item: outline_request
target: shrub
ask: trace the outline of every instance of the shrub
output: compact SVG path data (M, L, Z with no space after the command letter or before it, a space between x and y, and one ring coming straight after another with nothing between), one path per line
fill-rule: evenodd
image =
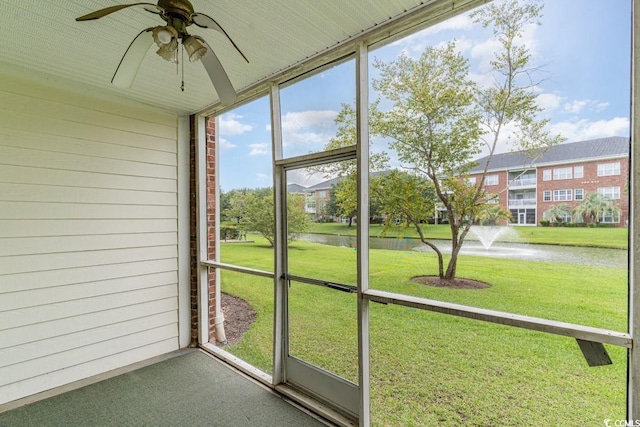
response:
M596 226L596 224L594 223L588 223L588 228L595 228Z
M541 220L540 223L541 226L545 227L549 227L550 223L550 221L546 220Z

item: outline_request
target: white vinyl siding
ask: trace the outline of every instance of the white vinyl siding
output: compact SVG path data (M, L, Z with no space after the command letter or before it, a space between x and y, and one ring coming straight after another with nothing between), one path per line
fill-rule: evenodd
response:
M0 404L33 394L178 349L177 116L130 103L120 103L22 82L0 75L0 211Z

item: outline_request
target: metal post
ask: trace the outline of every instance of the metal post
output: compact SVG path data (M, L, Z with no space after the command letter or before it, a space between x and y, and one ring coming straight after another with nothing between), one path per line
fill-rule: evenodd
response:
M272 137L272 163L274 178L273 184L274 196L274 213L275 225L274 248L274 326L273 373L272 377L274 386L285 381L284 359L286 355L287 319L286 309L287 305L286 286L286 281L283 277L286 271L286 255L287 245L286 222L286 173L283 167L277 166L276 162L282 159L282 139L280 93L278 85L272 84L270 88L271 121Z
M368 46L361 42L356 46L356 106L357 168L358 181L357 210L358 214L357 243L358 252L357 265L358 311L358 339L360 403L359 426L370 426L370 394L369 339L369 300L364 298L363 293L369 289L369 128L368 117L369 113L368 94Z
M632 8L632 67L631 90L632 94L631 105L631 130L630 165L630 215L629 232L631 249L629 254L629 332L634 343L629 351L628 364L628 379L627 416L629 420L640 420L640 346L637 341L640 333L640 286L638 282L640 275L640 266L636 259L640 249L640 237L637 233L640 229L640 215L636 214L637 203L640 199L640 160L640 150L637 149L637 145L640 140L640 57L640 44L638 40L640 33L640 7L637 1L633 1Z

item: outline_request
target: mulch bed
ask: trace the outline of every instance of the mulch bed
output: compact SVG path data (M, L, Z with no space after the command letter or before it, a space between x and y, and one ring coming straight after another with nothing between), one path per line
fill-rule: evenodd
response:
M250 327L256 318L256 312L249 303L240 298L223 293L221 295L221 305L225 320L224 327L227 340L227 345L233 345L239 342L244 334Z
M428 286L455 289L484 289L492 286L487 283L476 280L461 278L456 278L453 280L448 280L442 279L438 276L415 276L410 281Z

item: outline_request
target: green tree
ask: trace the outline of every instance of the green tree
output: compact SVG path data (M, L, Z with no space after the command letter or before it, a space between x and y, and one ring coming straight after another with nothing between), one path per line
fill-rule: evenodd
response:
M574 213L576 219L581 218L597 224L605 214L610 214L613 216L619 215L620 210L615 201L606 197L599 193L595 192L586 195L586 196L582 203L575 208Z
M512 216L509 210L505 210L498 205L487 205L482 208L477 217L478 222L482 225L496 226L503 222L511 220Z
M349 219L347 226L351 227L353 218L357 215L357 171L356 159L319 166L316 170L322 172L326 178L340 177L341 179L335 187L336 204L340 215ZM338 125L335 137L331 138L323 149L328 150L356 145L356 111L351 105L343 103L334 123ZM386 152L370 153L369 166L371 172L380 172L389 167L389 158ZM371 176L371 181L376 180L375 176Z
M561 203L563 204L553 205L546 211L544 215L546 219L552 222L562 223L565 217L572 216L572 210L567 204Z
M396 60L388 63L376 61L375 65L380 71L380 77L373 82L373 88L394 105L389 111L374 113L378 119L371 124L375 132L391 139L391 147L396 150L399 160L407 167L431 181L437 198L447 213L451 234L452 252L445 272L442 252L423 238L423 242L432 248L438 256L440 279L455 280L459 252L471 226L486 209L487 202L491 196L484 192L484 181L494 153L507 125L516 131L509 140L513 148L527 150L534 155L540 155L544 149L561 141L544 130L547 121L536 118L540 111L531 79L530 51L519 43L525 25L537 22L542 7L539 0L521 4L516 0L510 0L499 4L491 4L479 10L472 15L477 23L492 27L500 47L492 61L494 85L487 87L480 87L470 79L468 61L455 49L455 41L441 47L428 47L418 60L402 55ZM475 184L469 180L469 171L477 165L471 160L483 151L488 153L488 161ZM419 235L423 235L420 224L416 229Z
M372 188L372 195L378 199L380 207L380 213L385 217L385 231L389 228L394 226L398 222L415 227L422 241L430 245L422 233L422 224L433 218L435 205L435 194L431 183L422 177L410 173L394 170L389 173L380 177Z
M274 200L273 190L269 188L262 189L245 189L235 192L230 202L231 208L228 214L233 218L237 218L241 228L247 231L253 231L262 235L273 248L275 235ZM287 199L288 242L292 241L308 229L309 219L304 209L305 203L305 196L301 194L288 194Z

